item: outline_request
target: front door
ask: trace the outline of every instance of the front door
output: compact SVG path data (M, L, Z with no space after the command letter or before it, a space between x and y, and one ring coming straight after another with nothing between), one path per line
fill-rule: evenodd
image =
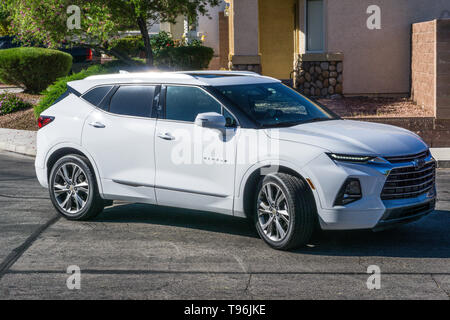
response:
M155 136L156 173L155 184L155 189L158 205L181 206L192 209L200 209L228 214L232 214L234 187L236 144L238 128L230 128L225 135L215 129L203 128L195 125L194 120L199 113L210 112L223 113L224 109L218 101L200 87L168 85L165 89L165 110L163 117L157 121Z

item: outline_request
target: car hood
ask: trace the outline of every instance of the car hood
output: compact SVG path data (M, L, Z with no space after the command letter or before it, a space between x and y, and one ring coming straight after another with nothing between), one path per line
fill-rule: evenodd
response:
M392 156L413 154L425 151L428 147L419 136L405 129L389 125L367 122L347 120L332 120L301 124L296 126L285 128L277 128L267 129L267 133L271 138L296 142L314 145L335 153L348 154Z

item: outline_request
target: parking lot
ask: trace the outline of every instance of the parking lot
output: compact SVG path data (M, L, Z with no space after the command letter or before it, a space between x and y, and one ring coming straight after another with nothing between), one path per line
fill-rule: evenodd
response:
M437 177L438 189L437 210L423 219L400 228L379 233L368 231L336 232L323 232L315 236L310 245L292 252L279 252L267 247L245 220L221 215L145 205L117 203L91 222L71 222L58 217L48 198L47 190L41 188L35 177L32 158L0 152L0 299L102 299L106 298L131 299L389 299L450 299L450 170L439 169ZM366 284L369 275L367 269L369 265L378 265L381 271L381 289L369 290ZM69 290L65 282L70 275L66 273L68 266L78 266L81 271L81 289Z

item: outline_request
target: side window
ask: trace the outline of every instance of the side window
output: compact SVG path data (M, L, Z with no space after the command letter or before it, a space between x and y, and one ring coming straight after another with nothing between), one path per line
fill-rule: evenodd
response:
M202 90L196 87L178 86L168 86L166 93L166 119L183 121L194 122L196 117L199 113L214 112L221 114L221 104Z
M223 112L223 116L225 117L226 121L226 126L229 127L235 127L237 126L237 122L233 115L230 114L224 107Z
M143 117L151 117L152 111L153 102L155 91L156 86L121 86L116 92L111 99L110 105L109 112L122 115L134 116Z
M108 93L111 90L112 86L101 86L103 87L98 87L93 89L89 91L81 97L97 107L103 99Z

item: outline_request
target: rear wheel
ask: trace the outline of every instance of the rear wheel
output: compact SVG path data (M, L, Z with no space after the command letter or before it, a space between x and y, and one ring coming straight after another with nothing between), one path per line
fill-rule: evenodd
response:
M261 238L273 248L281 250L288 250L306 244L310 239L315 228L315 220L317 214L313 195L307 184L300 178L284 173L278 173L265 176L259 183L255 204L256 212L254 216L255 220L256 228Z
M93 218L103 211L104 207L104 200L100 197L95 177L90 167L86 158L78 155L67 155L58 160L54 165L51 171L49 181L49 189L51 201L58 212L66 218L70 220L87 220Z

